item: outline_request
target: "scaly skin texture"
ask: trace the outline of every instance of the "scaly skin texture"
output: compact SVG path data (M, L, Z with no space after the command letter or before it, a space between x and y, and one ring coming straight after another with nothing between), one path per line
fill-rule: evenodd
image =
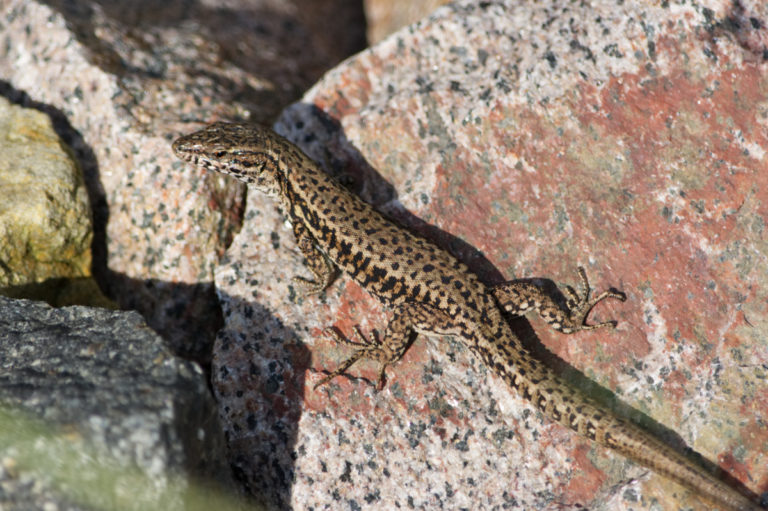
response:
M531 283L516 280L494 287L485 286L464 264L432 243L396 225L332 179L292 143L265 127L220 122L174 141L173 150L180 158L211 170L234 176L277 198L293 226L294 234L315 280L296 278L311 294L323 291L333 280L337 268L343 271L396 312L381 340L367 340L356 328L352 342L331 329L325 331L337 340L357 347L353 355L316 385L322 385L337 376L362 357L380 361L379 386L384 385L386 366L400 359L416 333L458 335L469 349L511 386L553 420L685 486L716 505L733 510L759 510L757 505L637 426L619 418L575 390L529 353L504 319L502 310L519 315L535 309L550 325L564 334L614 325L610 322L587 326L586 318L593 305L607 297L623 299L621 294L608 291L590 299L586 274L578 268L584 289L582 296L568 287L565 291L567 302L565 309Z

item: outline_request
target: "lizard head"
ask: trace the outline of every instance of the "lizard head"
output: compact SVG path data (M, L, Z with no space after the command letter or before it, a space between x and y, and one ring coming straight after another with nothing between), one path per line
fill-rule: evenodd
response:
M216 122L198 131L181 137L173 142L172 148L177 157L204 168L233 176L254 186L261 191L271 195L277 194L280 188L279 161L280 152L273 146L276 135L267 128L253 124Z

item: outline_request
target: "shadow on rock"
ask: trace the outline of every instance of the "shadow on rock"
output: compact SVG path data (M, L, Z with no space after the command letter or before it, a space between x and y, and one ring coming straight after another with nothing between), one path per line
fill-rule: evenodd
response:
M304 400L305 372L311 361L311 353L297 333L285 325L263 306L223 294L222 303L227 317L237 317L247 320L232 322L243 325L242 330L231 327L222 329L216 339L212 367L212 386L219 404L234 474L262 504L289 509L298 424Z

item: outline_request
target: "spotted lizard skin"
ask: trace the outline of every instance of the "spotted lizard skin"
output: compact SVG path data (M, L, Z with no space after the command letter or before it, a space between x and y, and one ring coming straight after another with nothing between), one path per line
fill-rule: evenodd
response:
M584 289L581 295L567 287L567 311L530 282L512 281L492 288L485 285L465 265L443 249L395 224L335 181L296 146L269 129L255 125L219 122L176 140L172 148L179 158L213 171L231 175L276 198L291 223L299 247L315 279L295 278L310 293L319 293L331 283L338 268L395 311L380 341L375 336L368 340L356 328L350 341L331 328L325 331L337 340L355 346L354 354L315 386L321 385L339 375L362 357L380 362L379 387L385 383L385 367L400 359L417 333L454 335L460 337L472 352L508 384L551 419L683 485L710 502L725 509L742 510L760 509L757 505L639 427L621 419L572 388L527 350L505 320L502 311L518 315L536 309L551 327L565 333L613 326L613 322L586 325L586 318L593 305L608 297L622 299L624 295L608 291L590 299L585 272L578 268Z

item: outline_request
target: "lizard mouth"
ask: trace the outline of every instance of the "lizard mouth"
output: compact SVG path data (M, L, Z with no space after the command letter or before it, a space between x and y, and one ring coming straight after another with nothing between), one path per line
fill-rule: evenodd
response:
M208 170L214 170L226 173L226 169L219 164L205 151L202 143L196 139L197 132L180 138L172 142L172 149L174 153L179 159L204 168Z
M200 145L188 140L190 137L181 137L174 141L171 146L174 153L177 157L186 161L194 161L201 148Z

